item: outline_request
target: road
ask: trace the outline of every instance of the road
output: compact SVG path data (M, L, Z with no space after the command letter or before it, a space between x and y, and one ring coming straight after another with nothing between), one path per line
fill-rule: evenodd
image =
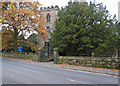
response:
M101 74L92 73L88 72L78 71L77 70L75 71L69 70L62 68L59 66L54 64L50 64L34 62L29 62L17 60L6 59L2 59L2 84L118 84L118 77L116 76Z

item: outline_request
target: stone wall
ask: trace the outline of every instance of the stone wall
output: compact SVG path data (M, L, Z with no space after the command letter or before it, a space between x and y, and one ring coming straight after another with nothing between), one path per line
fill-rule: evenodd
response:
M63 56L59 56L61 57L58 57L58 61L57 64L67 64L71 65L84 66L90 67L105 68L116 69L120 69L120 56L119 58L115 58L103 57L92 57L94 58L90 57L69 57L65 56L67 57Z

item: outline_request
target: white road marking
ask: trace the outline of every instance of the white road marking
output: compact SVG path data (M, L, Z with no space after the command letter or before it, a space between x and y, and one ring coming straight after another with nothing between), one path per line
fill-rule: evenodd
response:
M69 81L82 84L89 84L89 83L78 81L72 79L68 79L68 81Z
M66 69L67 70L77 72L87 73L92 74L101 75L108 76L119 77L117 76L111 75L98 73L94 73L85 71L79 70L78 72L78 70Z

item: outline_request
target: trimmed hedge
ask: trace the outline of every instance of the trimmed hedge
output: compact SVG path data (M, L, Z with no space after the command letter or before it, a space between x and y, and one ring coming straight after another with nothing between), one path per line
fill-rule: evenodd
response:
M58 61L57 64L67 64L71 65L84 66L90 67L103 68L116 69L120 69L120 58L116 58L104 57L92 57L94 58L90 57L69 57L65 56L67 57L63 56L59 56L61 57L58 57Z
M38 61L38 55L34 54L21 54L9 53L2 53L2 56L6 57L10 57L14 58L23 59L35 61Z

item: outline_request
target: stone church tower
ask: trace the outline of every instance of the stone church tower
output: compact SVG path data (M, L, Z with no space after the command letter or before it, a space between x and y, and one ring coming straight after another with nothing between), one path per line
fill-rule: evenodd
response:
M46 22L45 26L48 31L49 32L53 31L54 28L55 30L54 25L55 27L55 22L57 18L58 10L59 12L59 8L56 4L55 8L54 6L49 7L45 8L47 7L42 7L40 8L41 10L42 15L46 18ZM42 49L44 47L45 43L44 44L45 41L42 37L38 36L38 44ZM50 38L50 33L48 36L48 39ZM47 40L47 41L48 41L48 40Z
M44 17L46 18L47 22L46 23L48 24L45 25L47 29L47 30L51 30L54 29L55 22L57 18L58 10L59 10L58 6L53 7L54 6L49 7L45 8L47 7L41 8L41 11Z

